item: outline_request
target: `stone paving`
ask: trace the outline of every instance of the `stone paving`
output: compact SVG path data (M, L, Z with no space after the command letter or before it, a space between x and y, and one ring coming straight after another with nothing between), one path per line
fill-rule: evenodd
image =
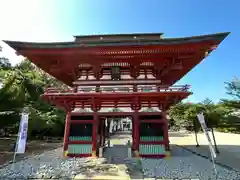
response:
M133 179L143 179L143 175L140 162L139 159L133 158L128 158L128 142L129 140L131 144L132 139L131 132L118 132L112 136L110 140L110 147L105 149L107 150L105 152L103 156L109 160L109 163L114 164L125 166L126 169L127 167L127 172L130 178Z

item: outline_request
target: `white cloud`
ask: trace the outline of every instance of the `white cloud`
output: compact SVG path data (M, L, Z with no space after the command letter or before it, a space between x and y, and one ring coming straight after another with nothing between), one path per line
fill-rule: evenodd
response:
M64 36L62 34L61 29L62 28L58 27L57 21L58 19L56 11L59 3L59 1L39 0L0 0L0 40L27 41L38 42L44 42L59 41L63 40ZM11 63L15 64L20 61L23 57L16 56L15 52L10 48L2 42L0 41L0 46L3 46L3 52L0 54L10 59Z

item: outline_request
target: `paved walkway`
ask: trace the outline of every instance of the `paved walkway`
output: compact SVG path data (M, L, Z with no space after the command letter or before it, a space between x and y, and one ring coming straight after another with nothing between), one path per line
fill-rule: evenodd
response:
M111 136L110 141L110 147L106 147L104 152L103 155L104 159L106 159L106 163L99 165L99 167L97 168L105 169L104 172L100 173L91 177L91 179L100 180L100 179L109 180L128 180L135 179L139 180L143 179L143 173L142 173L140 165L136 159L132 158L128 158L128 141L132 142L130 141L132 140L131 133L132 132L116 132L115 134ZM87 176L82 175L78 175L74 178L77 179L84 179L88 178L89 180L89 175Z
M117 133L111 136L110 141L110 147L106 147L105 150L104 154L103 156L113 163L120 164L120 163L124 163L124 160L128 158L128 147L127 145L128 141L131 141L131 134L130 134L127 132L117 132Z
M142 173L140 165L137 159L133 158L128 158L128 141L132 142L132 137L131 132L116 132L115 134L111 136L110 141L110 147L105 150L104 157L105 157L110 161L109 163L117 165L121 165L123 167L127 168L128 172L129 175L131 179L143 179L143 173Z
M216 159L216 162L220 164L229 168L232 168L237 170L240 171L240 134L236 134L226 133L214 132L215 136L219 151L220 151ZM192 152L200 155L204 157L210 158L210 153L207 140L206 139L204 135L205 134L198 134L198 140L200 147L196 147L195 135L192 133L189 134L185 132L171 132L169 133L170 139L170 143L173 144L180 146Z

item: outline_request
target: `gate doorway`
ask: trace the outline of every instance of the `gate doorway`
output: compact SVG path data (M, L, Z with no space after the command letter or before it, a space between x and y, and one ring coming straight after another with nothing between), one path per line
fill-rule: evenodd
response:
M133 125L132 116L116 115L109 115L107 116L100 116L99 119L99 127L98 131L99 147L97 153L99 157L104 157L108 159L114 159L118 158L121 159L130 158L132 149L132 144L133 134L132 127ZM130 148L130 153L129 151Z

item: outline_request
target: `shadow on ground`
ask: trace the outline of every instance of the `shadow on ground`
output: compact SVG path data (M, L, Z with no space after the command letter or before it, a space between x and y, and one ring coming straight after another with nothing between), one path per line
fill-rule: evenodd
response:
M33 155L41 154L42 153L47 150L51 150L62 146L62 143L48 143L44 141L36 140L37 141L32 141L28 142L26 148L26 152L23 154L18 154L16 157L15 162L22 160ZM5 139L1 138L0 141L0 167L2 168L6 166L7 166L8 163L12 163L14 152L15 149L14 148L15 139L9 139L11 138Z
M216 163L228 169L232 170L236 170L240 171L240 146L238 145L218 145L217 147L219 151L215 160ZM211 155L210 150L208 145L201 145L198 147L195 145L175 145L192 153L207 159L210 159L211 161ZM173 158L175 156L184 156L184 153L182 155L181 152L174 152L174 150L173 150L172 154ZM186 153L185 153L186 156L188 154Z
M142 166L144 173L144 178L151 178L155 179L162 178L170 178L174 179L177 178L182 179L186 178L187 179L191 178L196 179L214 179L214 174L212 170L212 165L210 161L203 160L208 158L201 155L200 153L198 154L192 150L188 150L194 147L182 147L171 143L171 157L168 159L143 159ZM238 170L228 166L226 164L234 160L229 158L229 160L224 160L224 164L216 163L222 167L231 171L227 172L223 171L218 168L220 170L219 173L223 176L231 177L236 176L233 174L240 174ZM236 164L234 165L240 167L239 164L240 161L235 159ZM206 146L200 147L198 147L204 149L209 147ZM236 179L234 178L223 178L226 179Z

